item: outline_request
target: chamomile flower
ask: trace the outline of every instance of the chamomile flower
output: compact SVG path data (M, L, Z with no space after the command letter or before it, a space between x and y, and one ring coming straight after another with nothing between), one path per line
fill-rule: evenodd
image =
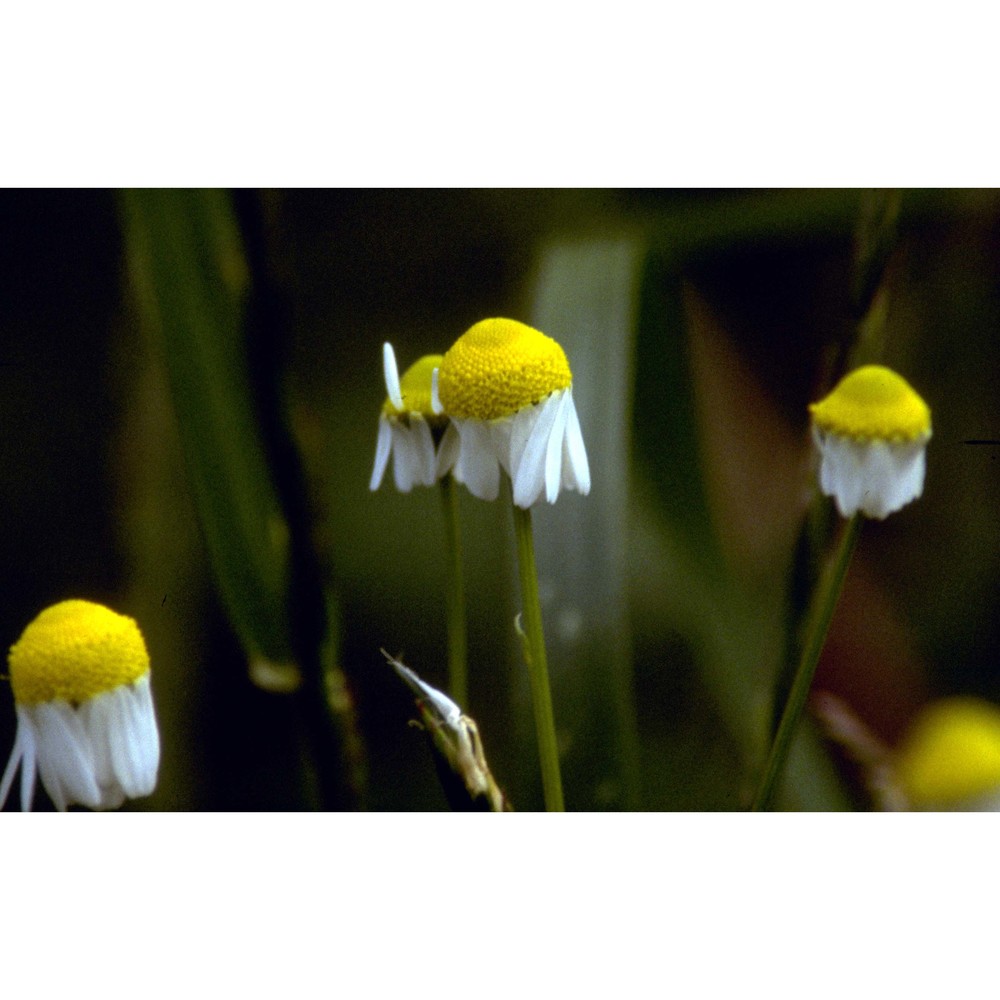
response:
M553 504L562 488L588 494L591 482L585 447L572 395L572 375L564 351L555 340L520 322L496 317L475 324L445 354L435 379L432 405L446 412L458 434L457 445L441 449L438 472L449 471L479 499L492 500L498 496L501 469L511 477L515 505L528 509L543 496Z
M883 366L867 365L848 374L825 399L811 405L813 437L820 453L820 485L824 494L833 497L841 516L849 517L860 511L869 517L883 519L922 494L925 475L925 449L931 434L931 413L925 402L900 375Z
M435 436L440 437L448 421L431 407L431 386L432 372L442 361L441 355L427 355L415 362L400 379L392 346L386 342L383 347L383 364L387 395L379 420L375 460L369 490L377 490L381 484L391 454L395 485L400 492L409 492L414 485L431 486L438 480Z
M994 704L970 697L951 697L930 703L919 715L896 752L894 769L901 788L912 807L926 809L1000 810L1000 710Z
M9 652L9 672L18 724L14 747L0 784L0 809L6 801L18 768L22 766L21 805L24 812L31 809L37 772L54 805L61 811L76 802L93 809L118 808L125 799L149 795L156 785L160 748L150 686L150 663L144 641L135 620L85 600L66 600L43 611L28 626Z

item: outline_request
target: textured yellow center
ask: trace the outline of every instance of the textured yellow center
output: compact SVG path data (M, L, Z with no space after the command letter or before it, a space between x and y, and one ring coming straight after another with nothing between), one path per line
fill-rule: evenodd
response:
M439 373L439 396L446 413L453 417L491 420L509 416L556 391L568 388L572 380L570 368L564 352L558 343L537 330L515 320L495 318L480 321L459 338L444 356Z
M892 441L910 441L929 436L931 431L931 413L925 402L902 377L890 369L876 365L867 365L848 374L824 400L810 405L813 420L820 429L856 439L882 439Z
M386 415L395 416L413 412L419 413L432 422L441 418L433 413L431 406L431 380L433 369L441 366L443 355L425 355L409 367L400 379L400 388L404 406L402 410L397 410L387 397L382 409Z
M897 761L897 770L905 791L915 805L947 804L979 796L1000 788L1000 709L986 702L971 698L951 698L932 703L917 720L900 749Z
M9 652L9 669L12 688L17 703L28 705L59 699L78 703L124 684L133 682L149 671L149 659L142 635L135 621L98 604L82 600L67 600L46 609L30 623Z

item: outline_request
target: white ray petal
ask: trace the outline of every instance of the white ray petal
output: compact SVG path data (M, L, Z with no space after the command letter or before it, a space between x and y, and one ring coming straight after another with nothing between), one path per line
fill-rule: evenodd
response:
M79 803L95 809L99 806L101 797L96 778L93 757L83 725L73 708L67 702L53 701L32 706L37 738L38 766L43 784L57 809L64 811L70 804Z
M383 362L384 376L388 397L397 411L403 411L403 401L397 365L393 349L390 343L385 342L383 346Z
M575 489L582 495L590 494L591 480L588 460L577 412L571 396L571 388L567 393L569 400L568 412L564 442L565 454L563 472L563 481L566 488Z
M459 451L453 471L456 481L464 484L475 497L484 500L495 500L499 494L500 466L492 441L489 425L473 420L454 420L459 436Z
M19 718L17 730L11 754L0 782L0 810L2 810L6 802L19 765L24 757L25 751L25 733L26 727ZM28 811L24 808L22 802L22 811Z
M545 481L546 457L550 437L557 418L562 395L555 393L534 408L534 421L526 443L519 456L512 456L513 503L523 508L530 508L540 496Z
M391 451L392 441L392 436L389 418L383 413L379 418L378 431L374 466L369 486L370 491L376 491L381 484L388 462Z
M573 403L568 391L561 393L553 425L549 435L545 458L545 482L546 498L549 503L554 503L558 496L561 483L563 478L562 471L564 444L568 412L568 408Z

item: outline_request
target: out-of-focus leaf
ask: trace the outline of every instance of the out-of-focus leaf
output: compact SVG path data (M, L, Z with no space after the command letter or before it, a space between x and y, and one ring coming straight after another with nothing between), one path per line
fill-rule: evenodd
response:
M654 488L663 514L677 529L677 539L685 549L684 558L697 564L701 575L715 580L724 572L710 516L701 465L697 419L680 280L670 261L654 250L644 260L635 338L635 456L638 467Z
M639 616L648 642L664 643L678 633L688 647L714 711L705 713L705 743L718 742L720 723L738 748L727 801L734 808L744 803L765 756L770 696L783 651L786 582L773 550L781 535L768 504L774 487L758 490L755 499L768 513L766 560L762 570L732 547L739 536L738 514L744 528L752 520L744 515L749 497L721 495L719 489L739 483L730 470L717 467L746 445L746 422L753 422L755 447L765 414L732 406L734 398L754 400L737 355L725 349L724 331L710 330L711 319L685 295L680 269L675 257L653 250L646 261L637 330L635 427L637 535L643 550L631 549L638 575ZM811 727L804 727L793 747L783 802L789 807L827 809L846 805L835 774ZM703 706L695 692L690 708ZM671 671L674 665L665 661L657 669ZM732 537L723 545L722 528ZM695 345L701 362L692 363ZM795 541L792 523L789 544Z
M262 657L274 664L289 663L292 653L286 603L289 577L288 530L268 467L253 408L247 367L242 318L249 279L242 244L228 196L221 191L154 190L122 192L121 204L128 270L148 332L161 347L168 374L191 486L218 588L234 628L250 657Z
M639 791L637 736L632 693L632 655L627 597L628 579L627 551L633 334L639 268L645 250L640 237L624 237L558 242L542 248L530 322L563 345L572 367L574 395L591 467L591 495L561 494L554 509L542 504L536 509L535 541L544 624L568 808L578 809L636 808ZM529 734L521 745L534 745Z

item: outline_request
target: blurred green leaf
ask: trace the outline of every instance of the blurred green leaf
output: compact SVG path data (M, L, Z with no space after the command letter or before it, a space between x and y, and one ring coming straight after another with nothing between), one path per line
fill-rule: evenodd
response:
M636 492L643 559L633 550L636 563L644 568L638 582L639 615L647 641L666 648L672 633L681 635L691 654L705 692L690 692L683 716L701 715L701 739L707 744L720 741L720 726L737 748L736 772L728 774L730 807L744 806L766 750L770 696L783 654L786 580L772 576L749 585L725 554L712 513L706 476L701 420L695 398L699 389L691 357L692 320L685 306L681 257L663 251L664 242L655 239L643 270L636 336L635 422ZM846 803L833 769L812 728L804 725L793 744L783 802L788 808L841 809ZM675 734L663 733L667 769L681 756L673 745ZM656 669L670 671L676 667L664 657ZM687 779L680 771L669 776L674 783ZM713 709L706 710L704 693Z
M685 549L684 557L698 565L700 575L719 580L724 570L711 519L702 472L698 430L682 296L681 278L669 259L653 249L646 257L642 270L636 330L635 401L634 443L636 463L655 489L663 514L677 529L678 539Z
M220 191L176 190L123 191L120 199L128 269L146 328L161 348L168 373L191 486L218 588L232 624L249 655L263 657L275 664L286 663L293 657L286 603L289 579L288 532L268 466L252 403L243 322L249 278L241 240L228 195Z
M643 239L633 234L602 238L558 241L542 247L530 315L532 323L563 345L572 366L574 396L588 453L593 485L589 496L562 494L554 508L539 504L535 524L535 541L547 647L568 807L578 809L638 808L640 787L638 742L632 688L632 643L627 599L628 567L624 544L629 520L629 454L633 337L639 272L644 253Z

